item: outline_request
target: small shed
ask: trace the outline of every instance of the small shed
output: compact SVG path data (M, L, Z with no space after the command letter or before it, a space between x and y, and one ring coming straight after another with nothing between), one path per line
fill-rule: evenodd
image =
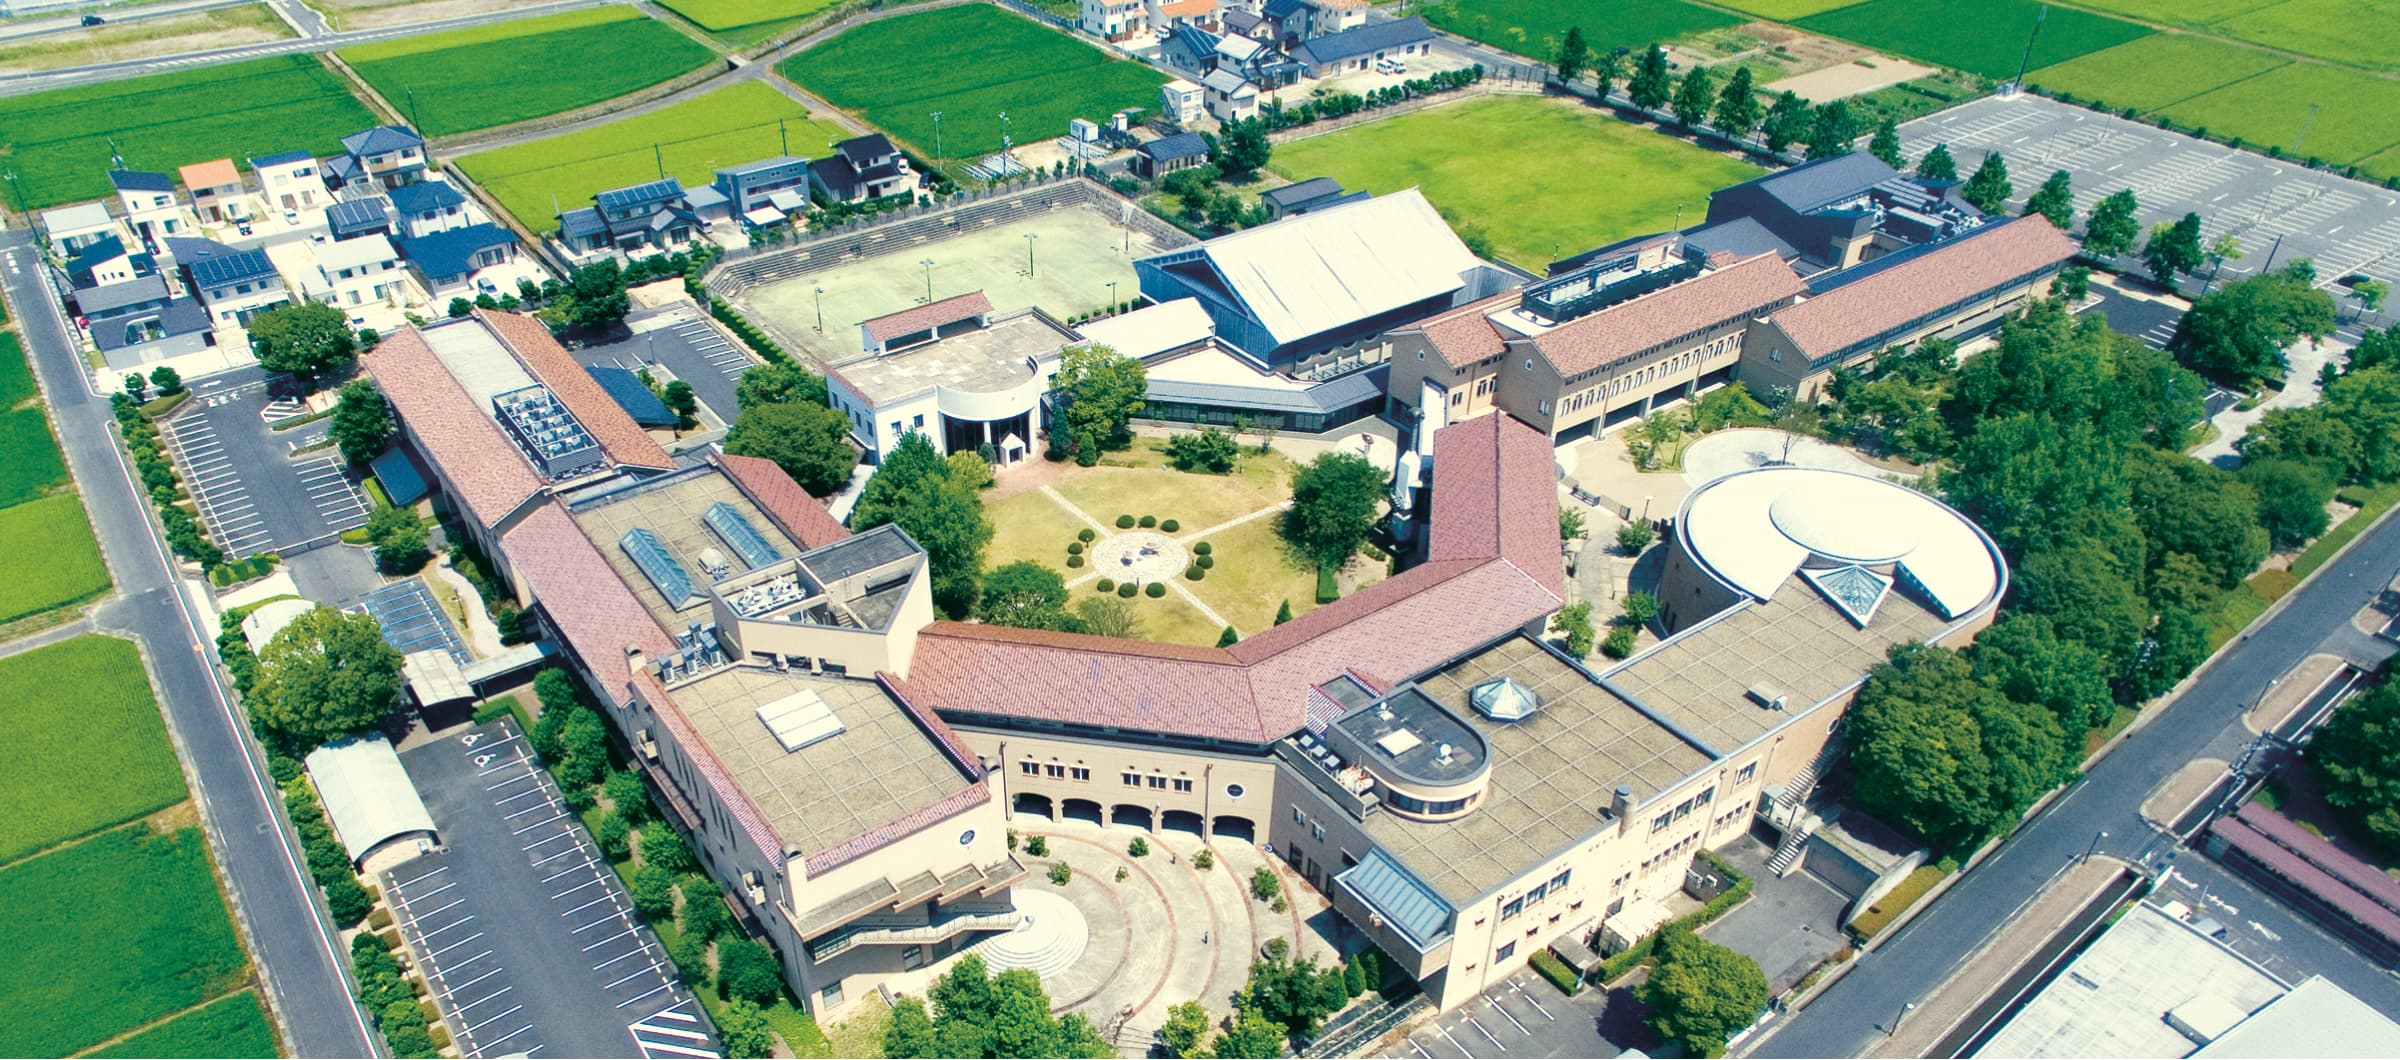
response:
M327 743L309 754L304 762L329 822L354 867L365 870L368 860L383 852L420 849L439 841L434 822L390 742L382 734L372 732Z
M1625 951L1666 924L1673 917L1665 905L1653 899L1641 899L1630 902L1602 923L1599 940L1602 952L1611 955Z

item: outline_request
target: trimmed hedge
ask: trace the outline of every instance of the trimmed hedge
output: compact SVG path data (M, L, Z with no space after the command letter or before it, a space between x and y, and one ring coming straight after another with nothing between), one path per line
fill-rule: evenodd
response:
M1546 949L1534 950L1529 956L1529 963L1532 968L1564 993L1571 996L1579 992L1583 985L1576 972Z
M1070 556L1078 556L1084 553L1085 549L1083 542L1077 541L1068 543L1067 551Z
M1153 599L1162 598L1166 593L1166 588L1162 582L1151 582L1143 590L1146 595Z
M1066 565L1070 568L1080 568L1084 566L1085 561L1083 556L1079 555L1070 555L1067 559Z
M1321 566L1317 572L1315 598L1319 605L1332 603L1340 598L1336 569Z
M1139 526L1146 529L1156 527L1158 523L1154 515L1145 514L1140 517L1138 521Z
M1206 557L1212 554L1213 547L1210 542L1204 540L1197 543L1193 546L1193 551L1195 555Z
M1204 570L1213 569L1215 561L1213 555L1203 553L1197 556L1194 561L1197 566Z
M1696 929L1712 922L1749 896L1756 885L1752 879L1709 851L1703 849L1696 852L1696 859L1706 861L1716 871L1735 881L1729 888L1694 912L1664 925L1627 950L1603 960L1597 979L1602 982L1612 982L1650 958L1658 936L1669 928L1680 925Z
M1121 598L1131 599L1140 591L1138 586L1131 582L1118 584L1116 591Z
M1200 565L1196 563L1186 567L1184 574L1187 580L1198 581L1205 577L1205 569Z
M1159 529L1168 533L1174 533L1179 531L1180 525L1178 520L1172 518L1168 518L1159 522Z
M1116 588L1116 584L1113 579L1104 576L1099 578L1096 584L1096 591L1103 593L1113 592Z
M1120 529L1132 529L1135 525L1135 517L1129 514L1120 514L1115 521L1115 525Z
M1097 535L1096 531L1088 527L1078 530L1077 537L1077 541L1087 544L1095 540Z
M782 363L791 363L791 358L780 346L721 299L710 297L709 302L711 315L730 330L748 346L766 360Z

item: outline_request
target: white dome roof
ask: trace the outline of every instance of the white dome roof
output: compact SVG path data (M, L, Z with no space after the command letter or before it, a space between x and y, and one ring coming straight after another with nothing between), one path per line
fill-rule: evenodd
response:
M1906 509L1906 498L1897 496L1888 484L1869 479L1843 476L1811 482L1806 488L1785 493L1768 502L1767 515L1774 527L1795 543L1826 559L1861 564L1877 564L1895 562L1915 548L1918 538L1916 521Z
M1955 618L1989 601L2000 589L2004 572L1994 545L1969 520L1936 499L1892 482L1853 473L1819 468L1780 466L1730 474L1696 489L1684 502L1678 533L1690 553L1718 579L1750 597L1766 601L1812 558L1836 564L1874 566L1893 564L1947 616Z

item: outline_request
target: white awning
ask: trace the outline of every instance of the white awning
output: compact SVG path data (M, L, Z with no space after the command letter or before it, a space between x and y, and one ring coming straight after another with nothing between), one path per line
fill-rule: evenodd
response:
M327 818L354 866L387 841L420 835L431 839L437 834L433 820L389 741L378 732L328 743L307 755L306 768L316 787Z

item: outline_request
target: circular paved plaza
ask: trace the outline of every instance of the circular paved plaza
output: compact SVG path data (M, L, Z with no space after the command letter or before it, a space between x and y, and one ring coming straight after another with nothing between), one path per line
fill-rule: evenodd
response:
M1153 582L1169 580L1181 574L1189 563L1187 549L1165 532L1154 530L1130 530L1110 534L1095 541L1090 550L1093 570L1101 576L1120 581Z

